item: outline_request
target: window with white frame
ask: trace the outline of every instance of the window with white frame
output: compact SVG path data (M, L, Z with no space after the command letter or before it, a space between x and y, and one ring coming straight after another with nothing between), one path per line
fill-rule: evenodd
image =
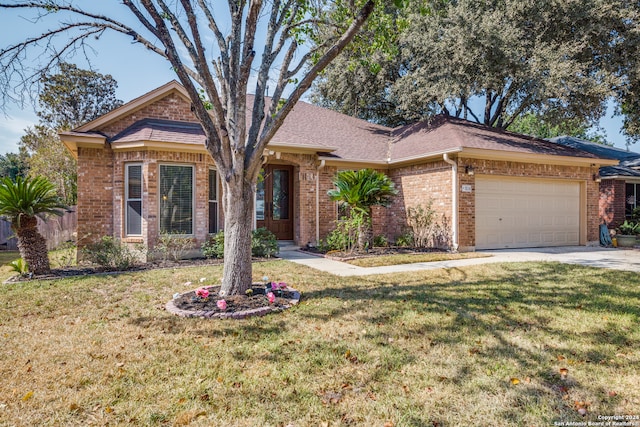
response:
M134 164L127 164L125 167L125 231L126 235L142 235L142 164L136 163Z
M159 190L160 194L160 232L165 233L171 233L189 235L193 234L194 190L194 170L193 166L187 165L166 165L160 165L159 181L160 180Z
M209 195L208 199L209 207L209 233L213 234L218 232L219 228L218 221L218 188L217 171L213 169L209 169Z

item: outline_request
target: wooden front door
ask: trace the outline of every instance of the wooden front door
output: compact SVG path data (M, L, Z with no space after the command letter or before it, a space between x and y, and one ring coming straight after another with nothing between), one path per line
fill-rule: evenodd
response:
M293 240L293 167L285 165L269 165L264 167L262 177L257 186L256 203L256 210L257 228L264 227L273 232L278 240Z

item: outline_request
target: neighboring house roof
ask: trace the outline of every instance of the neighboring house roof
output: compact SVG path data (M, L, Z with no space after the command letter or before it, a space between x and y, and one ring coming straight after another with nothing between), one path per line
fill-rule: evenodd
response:
M393 129L342 114L331 110L300 101L294 107L267 147L274 151L316 153L324 160L339 162L384 165L412 162L416 160L441 156L445 153L462 153L468 157L489 158L506 157L520 161L545 163L549 161L588 164L601 157L585 150L497 129L453 117L439 116L428 122L421 122ZM108 139L114 149L135 149L142 146L165 147L174 150L204 151L205 135L199 123L142 118ZM106 136L96 132L107 124L114 123L142 108L172 94L178 94L185 102L189 102L185 89L178 82L172 81L70 132L61 132L61 138L70 151L77 151L77 146L100 147L107 140ZM598 160L599 165L614 165L612 161ZM253 102L252 95L248 95L250 106Z
M570 136L558 136L560 137L550 138L549 141L566 146L575 148L592 153L602 158L607 158L622 161L640 158L640 154L607 145L595 143L593 142Z
M619 178L640 177L640 172L633 168L640 167L640 154L607 145L597 143L570 136L561 136L549 139L552 142L568 147L572 147L592 153L600 157L619 161L619 165L604 166L599 169L600 176L604 178Z
M628 167L620 166L607 166L599 168L599 173L602 178L625 177L640 177L640 171Z

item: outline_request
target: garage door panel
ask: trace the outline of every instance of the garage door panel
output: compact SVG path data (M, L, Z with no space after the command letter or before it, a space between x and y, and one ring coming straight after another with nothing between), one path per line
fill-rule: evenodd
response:
M579 243L580 205L580 184L576 182L514 179L509 177L476 177L476 249L574 245Z

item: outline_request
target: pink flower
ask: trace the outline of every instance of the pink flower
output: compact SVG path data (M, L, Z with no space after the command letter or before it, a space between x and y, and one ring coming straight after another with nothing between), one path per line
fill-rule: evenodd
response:
M269 292L268 294L267 292L267 297L269 301L269 303L274 303L276 298L273 292Z
M275 290L281 290L286 289L287 286L285 282L277 282L279 283L273 282L272 285L272 289Z
M201 289L196 290L196 295L204 299L205 297L206 299L209 295L209 291L208 290L204 288L199 288Z
M218 300L216 304L219 309L222 310L226 310L227 306L227 304L225 300L223 299L219 300Z

